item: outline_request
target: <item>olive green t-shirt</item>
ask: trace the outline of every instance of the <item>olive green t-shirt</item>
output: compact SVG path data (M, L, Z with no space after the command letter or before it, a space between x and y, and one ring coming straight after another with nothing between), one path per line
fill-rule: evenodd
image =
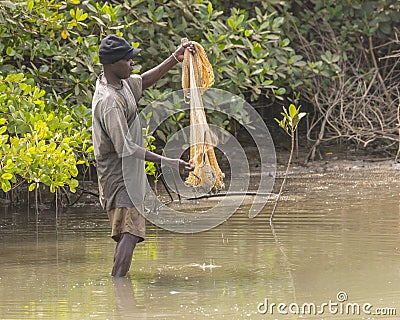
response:
M102 207L108 211L115 208L138 206L144 201L146 174L145 176L144 160L145 152L141 126L137 109L137 102L142 94L142 79L140 75L134 75L123 81L122 89L117 89L107 83L104 75L100 75L96 82L96 88L92 103L92 134L99 186L100 200Z

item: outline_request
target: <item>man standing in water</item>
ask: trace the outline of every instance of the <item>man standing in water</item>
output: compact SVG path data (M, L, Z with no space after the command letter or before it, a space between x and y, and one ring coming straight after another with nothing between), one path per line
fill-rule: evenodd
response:
M189 49L192 53L194 49L190 43L181 46L162 63L141 75L132 75L134 63L132 59L136 57L141 50L133 48L123 37L115 35L109 35L102 40L98 52L100 61L103 65L104 73L100 75L96 82L96 88L92 103L92 116L93 141L99 184L100 202L108 214L112 229L111 237L117 242L115 252L112 276L119 277L125 276L130 268L133 252L137 243L145 240L145 219L143 215L143 204L145 193L145 173L144 160L179 168L180 172L194 170L192 165L180 159L173 159L164 157L144 149L142 130L137 110L137 102L140 98L143 91L154 84L174 66L183 59L184 50ZM128 177L123 174L123 160L129 168Z

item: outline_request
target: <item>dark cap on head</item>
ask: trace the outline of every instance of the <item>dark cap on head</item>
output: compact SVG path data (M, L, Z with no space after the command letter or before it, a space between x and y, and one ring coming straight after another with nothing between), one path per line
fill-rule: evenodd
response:
M105 64L109 64L114 63L122 59L131 59L135 57L139 54L141 50L133 48L124 38L116 35L109 35L102 40L99 49L98 56L99 54L100 63Z

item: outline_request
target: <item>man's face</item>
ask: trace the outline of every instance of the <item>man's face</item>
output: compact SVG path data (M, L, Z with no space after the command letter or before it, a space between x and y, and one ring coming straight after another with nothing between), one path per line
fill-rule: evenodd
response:
M114 63L112 69L114 74L120 79L125 79L129 78L132 73L134 69L134 63L132 59L123 59Z

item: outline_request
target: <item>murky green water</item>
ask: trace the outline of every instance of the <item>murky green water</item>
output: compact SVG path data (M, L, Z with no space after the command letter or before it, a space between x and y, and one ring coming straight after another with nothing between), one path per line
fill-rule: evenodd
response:
M115 245L108 236L109 228L105 213L95 209L75 208L62 212L57 229L54 213L50 211L39 215L1 211L0 220L0 319L311 319L400 319L400 172L395 170L387 172L380 171L298 175L289 180L288 191L278 209L273 231L267 221L273 204L267 204L263 213L253 220L248 219L244 207L224 224L212 230L196 234L175 234L149 225L147 241L135 250L130 279L114 280L109 276ZM341 292L348 298L340 304L337 295ZM377 311L398 314L382 316L372 315ZM357 312L356 305L360 306L360 315L354 315L352 311ZM313 303L320 314L313 315ZM364 306L371 314L364 313Z

